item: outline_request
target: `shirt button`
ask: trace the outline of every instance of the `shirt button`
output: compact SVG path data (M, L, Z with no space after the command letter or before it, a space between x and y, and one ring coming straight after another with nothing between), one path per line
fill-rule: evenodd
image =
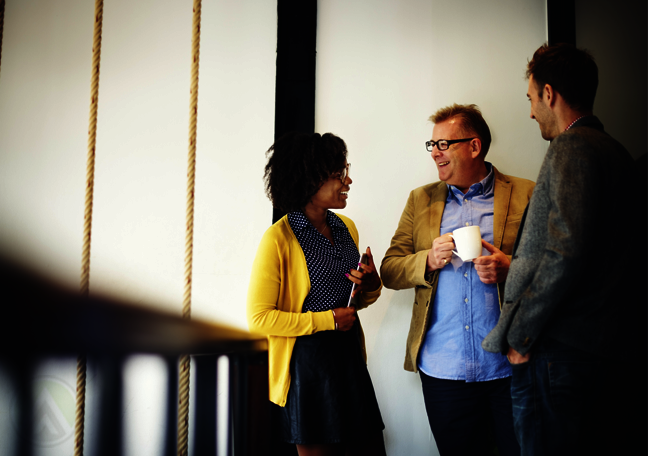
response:
M464 272L464 277L467 277L468 276L467 271L465 274Z
M465 298L465 302L468 303L468 298Z
M465 226L470 226L469 222L467 222L466 221Z
M469 326L467 324L465 327L466 330L469 330Z

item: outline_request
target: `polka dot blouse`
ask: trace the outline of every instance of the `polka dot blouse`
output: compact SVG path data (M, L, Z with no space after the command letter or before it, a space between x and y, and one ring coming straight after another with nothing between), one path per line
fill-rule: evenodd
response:
M352 286L352 282L344 275L352 269L357 269L360 256L357 248L345 224L332 211L327 211L327 222L331 229L334 245L323 235L319 233L302 212L293 212L288 214L288 221L305 255L311 285L311 289L304 302L302 312L320 312L347 306Z

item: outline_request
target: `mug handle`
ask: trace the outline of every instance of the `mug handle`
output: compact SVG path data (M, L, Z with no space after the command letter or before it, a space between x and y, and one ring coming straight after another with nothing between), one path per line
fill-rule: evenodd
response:
M452 251L456 256L460 258L458 252L456 250L452 250ZM453 241L454 244L454 238L452 233L447 233L451 238ZM456 244L455 245L456 247Z

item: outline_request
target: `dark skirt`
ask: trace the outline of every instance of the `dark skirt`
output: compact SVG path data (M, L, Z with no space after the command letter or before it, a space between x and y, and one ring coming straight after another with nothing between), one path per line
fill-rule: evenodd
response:
M371 380L361 352L356 324L352 330L344 332L338 331L325 331L306 336L297 337L290 363L291 382L285 408L273 404L273 420L277 426L276 434L280 440L289 443L304 444L345 443L362 440L383 430L384 426Z

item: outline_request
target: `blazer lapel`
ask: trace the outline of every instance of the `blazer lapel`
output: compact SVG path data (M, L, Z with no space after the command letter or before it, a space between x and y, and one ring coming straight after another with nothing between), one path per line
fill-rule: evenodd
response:
M515 240L512 252L512 255L516 255L515 254L517 250L526 220L529 204L525 207L525 208Z
M440 229L441 221L448 193L447 185L443 182L439 182L439 185L432 189L430 196L429 210L430 218L430 242L427 248L431 248L434 239L440 236Z
M506 221L508 214L512 189L511 184L503 179L503 176L494 168L495 177L494 188L494 211L493 224L494 246L498 248L501 248Z

